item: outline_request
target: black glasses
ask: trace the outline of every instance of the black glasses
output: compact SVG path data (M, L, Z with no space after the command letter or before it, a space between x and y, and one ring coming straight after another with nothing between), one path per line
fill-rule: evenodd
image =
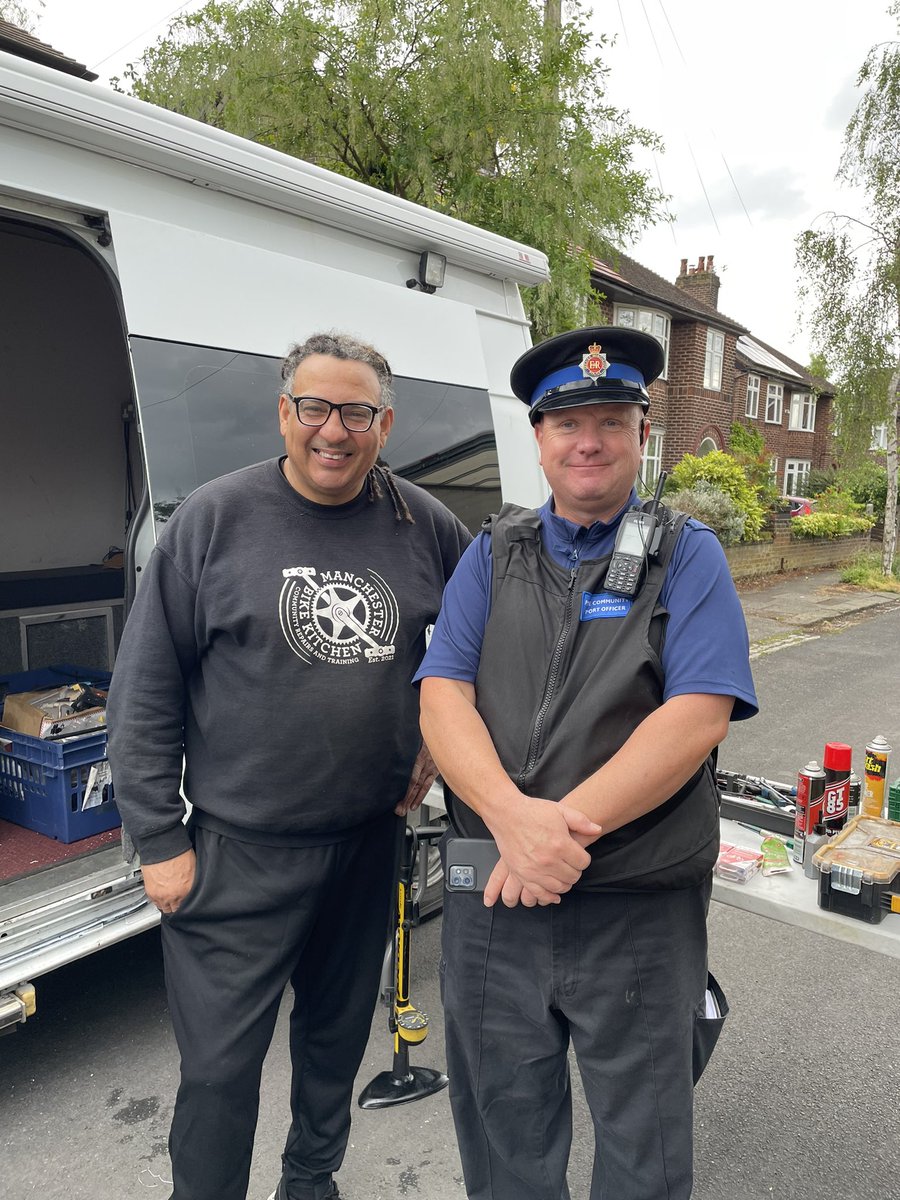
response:
M303 424L310 427L320 427L326 424L332 412L336 410L345 429L359 433L368 431L372 426L376 416L384 410L384 406L375 407L362 403L352 403L336 404L314 397L297 397L285 392L295 405L298 419Z

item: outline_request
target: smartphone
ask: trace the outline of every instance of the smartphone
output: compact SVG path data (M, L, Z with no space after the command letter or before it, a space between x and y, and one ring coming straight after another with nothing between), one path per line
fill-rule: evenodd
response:
M447 840L444 847L445 859L445 886L448 891L459 892L483 892L486 884L500 857L496 843L490 839L471 839L454 837Z

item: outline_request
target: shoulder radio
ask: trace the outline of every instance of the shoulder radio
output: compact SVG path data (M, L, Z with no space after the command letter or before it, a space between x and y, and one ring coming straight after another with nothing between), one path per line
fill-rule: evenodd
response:
M606 573L604 584L605 589L616 594L631 597L635 596L642 585L649 558L656 555L661 540L662 530L658 511L667 473L661 472L653 498L645 506L634 508L625 513L620 523L611 560Z

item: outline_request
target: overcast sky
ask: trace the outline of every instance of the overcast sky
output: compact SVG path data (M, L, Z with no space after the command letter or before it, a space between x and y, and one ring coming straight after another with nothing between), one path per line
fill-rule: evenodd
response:
M674 281L682 257L695 264L699 256L713 255L721 280L719 309L800 362L808 360L808 335L796 327L797 306L793 238L826 210L859 211L859 199L835 184L843 131L856 103L855 77L872 45L896 38L896 25L887 15L888 0L856 0L850 5L831 0L757 0L750 6L727 0L593 0L595 31L615 35L615 44L601 51L609 66L608 100L630 111L634 120L662 135L666 150L642 163L670 199L676 222L653 230L627 251L649 268ZM36 33L40 38L97 71L103 84L159 36L176 13L201 7L201 0L179 5L172 0L46 0Z

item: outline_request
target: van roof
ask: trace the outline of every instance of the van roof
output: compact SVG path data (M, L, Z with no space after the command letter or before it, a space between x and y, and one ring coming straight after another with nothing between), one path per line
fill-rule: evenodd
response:
M408 249L442 253L455 264L528 286L549 279L548 259L542 251L486 231L277 151L178 114L0 51L0 123L183 179L197 186L212 189Z

